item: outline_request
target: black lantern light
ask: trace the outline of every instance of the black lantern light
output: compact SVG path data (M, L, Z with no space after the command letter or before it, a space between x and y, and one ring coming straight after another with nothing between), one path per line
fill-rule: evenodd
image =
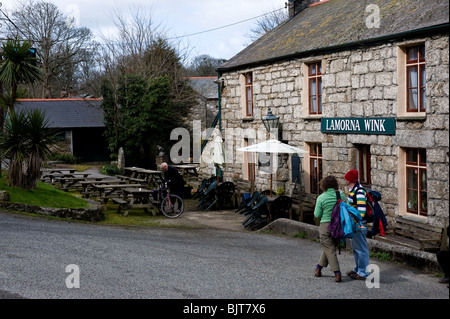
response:
M268 132L270 132L273 130L278 130L279 122L279 117L274 115L273 114L270 107L268 109L267 115L263 117L262 116L262 121L264 124Z

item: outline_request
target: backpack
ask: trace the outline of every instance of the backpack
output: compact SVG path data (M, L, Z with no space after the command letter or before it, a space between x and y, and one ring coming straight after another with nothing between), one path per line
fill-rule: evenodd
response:
M380 198L376 200L381 200L381 195L379 192L373 191L368 191L363 187L358 187L355 191L355 192L352 198L354 205L357 202L356 197L357 192L361 189L363 189L365 193L366 199L366 211L365 215L363 219L364 220L369 223L373 223L375 208L376 202L374 197L378 198Z
M336 196L337 200L335 205L333 208L330 222L328 226L328 230L330 231L332 237L335 244L339 249L339 255L340 253L341 247L345 247L345 239L343 238L344 234L344 232L341 225L340 206L340 202L342 202L339 191L336 191Z
M363 219L369 223L373 223L372 230L368 232L367 237L370 238L377 234L384 236L387 226L387 221L384 213L379 203L381 199L381 193L373 190L368 191L361 187L360 187L355 190L355 194L353 196L353 202L356 203L356 192L361 188L365 190L366 196L366 214Z

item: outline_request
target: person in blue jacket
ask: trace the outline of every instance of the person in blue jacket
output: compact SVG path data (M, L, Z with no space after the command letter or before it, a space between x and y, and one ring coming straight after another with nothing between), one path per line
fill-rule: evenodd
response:
M367 234L367 226L363 225L360 229L354 233L353 238L350 239L355 263L355 267L346 273L349 276L353 279L361 280L365 280L369 274L366 269L369 264L369 251L366 238ZM365 215L366 211L366 196L365 191L360 184L358 178L359 174L357 170L353 169L346 173L344 177L347 185L349 187L348 204L356 208L360 212L362 219ZM353 201L355 197L356 202Z

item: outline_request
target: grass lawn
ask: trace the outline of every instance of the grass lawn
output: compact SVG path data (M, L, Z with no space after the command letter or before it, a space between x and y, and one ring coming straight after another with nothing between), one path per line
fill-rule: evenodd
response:
M35 206L59 208L85 208L89 207L89 203L81 198L67 192L56 189L54 186L46 184L42 182L38 182L37 188L32 190L10 187L4 177L0 177L0 190L7 190L10 194L10 203L21 203Z

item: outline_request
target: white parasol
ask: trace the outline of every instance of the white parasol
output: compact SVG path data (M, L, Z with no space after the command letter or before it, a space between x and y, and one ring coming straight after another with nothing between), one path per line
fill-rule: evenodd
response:
M308 153L308 152L300 148L292 146L288 144L283 143L277 140L267 140L266 141L237 149L237 151L249 152L262 153L269 153L276 154L280 153L295 154L295 153L299 155ZM270 197L272 197L272 174L270 174Z
M223 165L225 164L225 155L223 143L222 138L218 135L214 138L213 143L213 152L212 161L217 168L223 169ZM219 173L217 171L216 176L219 176Z

